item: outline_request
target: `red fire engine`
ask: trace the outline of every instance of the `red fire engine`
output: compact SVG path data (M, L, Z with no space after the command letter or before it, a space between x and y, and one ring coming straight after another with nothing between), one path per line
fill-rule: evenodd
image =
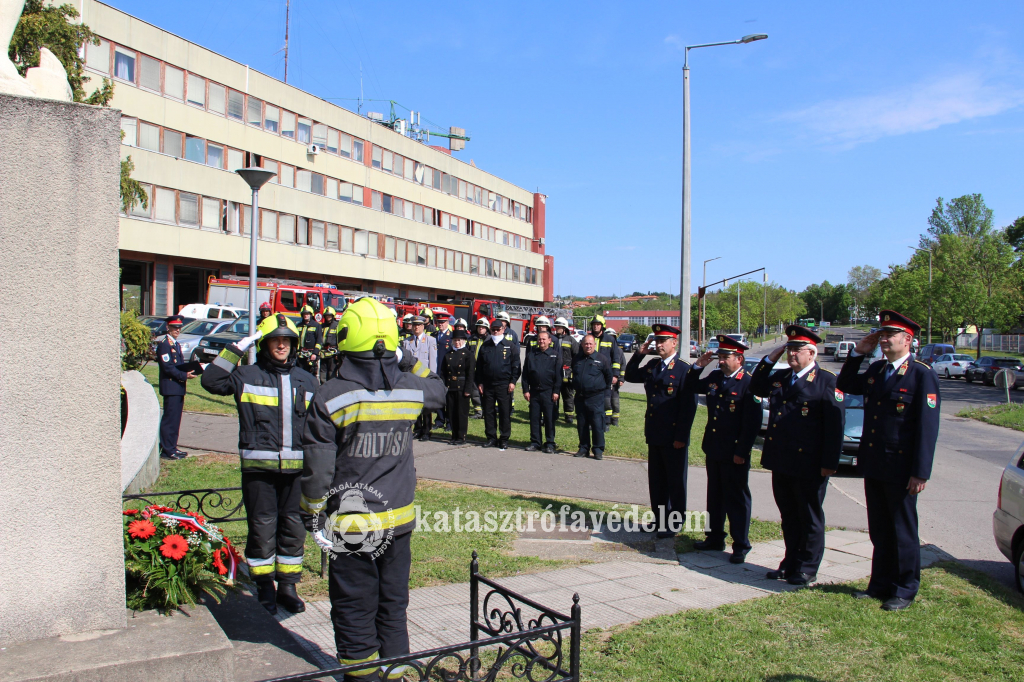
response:
M327 307L333 307L339 314L352 302L363 296L370 296L390 307L395 307L391 297L357 291L343 291L332 284L318 283L313 284L290 280L259 280L257 284L257 307L263 303L269 302L274 313L283 313L297 319L304 304L312 307L318 322L322 320L322 312ZM248 308L248 280L219 279L211 277L208 283L207 303Z

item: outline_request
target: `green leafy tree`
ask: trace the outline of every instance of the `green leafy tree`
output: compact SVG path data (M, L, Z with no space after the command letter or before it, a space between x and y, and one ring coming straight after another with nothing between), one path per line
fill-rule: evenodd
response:
M847 285L854 300L859 308L865 309L870 290L873 284L882 278L882 273L880 269L870 265L856 266L848 270Z
M1004 231L1008 242L1013 248L1015 252L1019 253L1024 251L1024 215L1016 219L1010 226L1006 227Z
M631 322L623 329L623 333L627 333L634 334L637 338L637 343L642 343L652 331L650 326L635 322Z
M145 363L151 340L151 330L145 325L138 321L134 311L121 312L120 321L122 344L121 361L123 371L138 369Z
M926 234L921 235L920 246L925 249L934 246L942 235L954 235L971 238L983 237L992 232L993 211L989 209L980 193L974 193L955 198L946 203L939 197L927 222L929 226Z

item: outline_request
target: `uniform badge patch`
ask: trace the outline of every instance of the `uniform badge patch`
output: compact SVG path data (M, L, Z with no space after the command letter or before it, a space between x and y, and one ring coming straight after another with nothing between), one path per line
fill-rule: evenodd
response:
M729 411L731 412L735 412L736 411L736 407L735 403L730 403L729 407Z
M671 395L672 395L674 390L674 386L672 385L668 385L666 388L668 394Z
M929 408L935 408L937 404L937 394L927 394L927 404Z
M809 412L809 407L805 406L801 408L801 415L804 417L808 416Z
M906 372L908 365L909 364L905 362L900 368L897 372L898 375L903 376Z
M760 404L761 404L761 399L760 397L756 395L752 395L752 398L755 403Z
M169 355L167 354L163 354L161 357L162 361L165 362L165 363L170 361Z
M872 377L867 380L867 384L870 385L874 384L875 383L875 379L876 378Z
M810 383L814 381L816 374L816 370L812 370L807 376L807 382Z
M836 401L839 402L843 402L844 398L844 393L840 390L835 388L834 392Z
M901 403L897 403L896 408L897 414L901 414L904 412L905 408L905 404Z
M774 388L781 388L781 382L775 382L772 384Z
M667 366L666 370L672 370L674 366L674 360L675 359L671 360Z
M738 380L743 378L744 374L744 370L740 369L735 378Z

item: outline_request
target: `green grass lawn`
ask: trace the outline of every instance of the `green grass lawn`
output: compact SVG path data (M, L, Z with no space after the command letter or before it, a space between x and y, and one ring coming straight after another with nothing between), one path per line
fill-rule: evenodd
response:
M704 611L696 610L651 619L610 632L593 631L584 636L582 666L589 681L736 680L790 682L889 680L910 682L960 680L1024 680L1024 599L980 573L950 562L922 570L922 587L914 606L901 613L882 612L876 600L853 600L850 593L865 586L866 582L824 586L766 597Z
M980 408L966 408L960 411L956 416L974 419L980 421L1021 431L1024 431L1024 405L1015 403L994 405Z
M187 392L184 404L184 411L206 412L237 415L237 412L233 396L220 396L209 393L200 385L200 378L187 381ZM159 366L155 363L150 361L141 371L151 385L158 389L159 383ZM161 408L164 400L157 389L157 395Z
M575 562L509 555L516 533L499 531L493 532L415 532L412 539L413 563L410 584L412 588L468 581L469 564L474 550L478 552L481 572L491 578L571 565ZM493 490L426 481L419 481L415 500L424 515L446 510L454 524L453 510L485 512L522 509L526 512L541 512L549 505L556 510L563 504L570 504L571 511L582 510L589 516L590 511L610 511L613 506L600 503L582 502L538 495L512 494ZM239 458L228 455L210 455L171 462L163 462L160 476L149 492L209 488L228 488L241 486ZM328 582L320 579L321 554L311 537L307 537L300 594L312 598L326 598ZM222 529L240 549L244 547L248 525L242 521L221 524ZM240 501L240 493L226 493L234 504ZM131 500L124 508L137 508ZM236 515L244 516L243 508Z

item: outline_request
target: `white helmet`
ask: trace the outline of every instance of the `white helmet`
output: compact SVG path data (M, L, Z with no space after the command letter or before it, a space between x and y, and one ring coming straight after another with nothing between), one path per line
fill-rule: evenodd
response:
M613 336L617 336L617 332L614 328L608 327L605 331L612 334Z
M411 321L414 316L413 314L409 313L405 314L402 319L403 322L407 322Z
M482 317L476 322L475 327L479 327L483 326L489 330L490 326L490 323L486 317Z
M467 329L468 329L468 325L466 320L463 318L458 318L454 323L452 327L461 325Z
M563 317L558 317L555 321L553 327L558 328L556 327L561 327L568 330L569 326L568 321Z
M536 319L534 325L535 328L542 325L546 326L550 328L551 324L550 320L545 316L541 316Z
M508 313L503 311L499 312L496 318L502 320L507 323L510 323L510 317Z

